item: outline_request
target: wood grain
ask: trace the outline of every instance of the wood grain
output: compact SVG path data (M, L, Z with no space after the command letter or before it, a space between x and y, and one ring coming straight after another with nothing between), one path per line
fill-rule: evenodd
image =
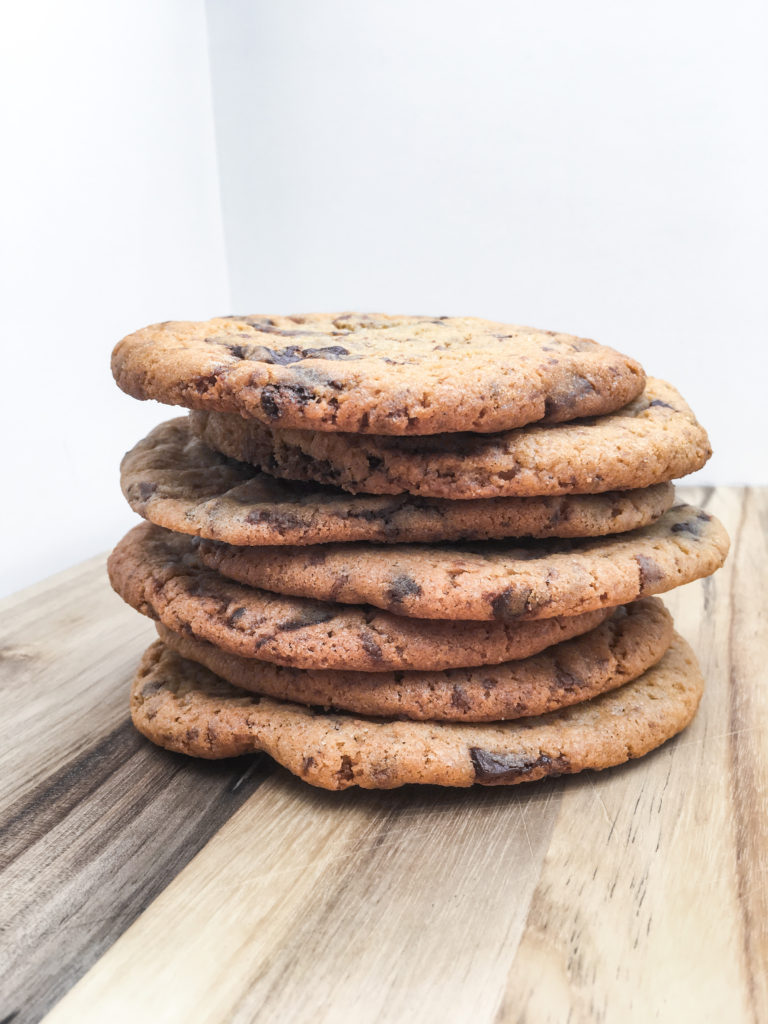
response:
M271 772L269 760L256 758L214 763L197 762L151 748L134 730L126 712L126 689L135 670L137 654L155 631L110 592L101 556L3 603L0 630L0 692L3 709L0 754L0 1017L19 1023L38 1019L112 943Z
M686 732L643 760L614 770L502 790L442 791L428 787L378 793L316 791L259 761L211 768L154 750L125 727L124 687L149 633L137 616L108 600L98 560L75 573L70 584L92 611L73 624L67 576L35 591L45 610L35 615L28 595L7 607L2 629L15 654L4 697L14 708L3 749L6 818L11 857L0 873L4 918L13 924L1 937L14 956L11 999L3 986L3 1013L30 1022L66 990L46 1021L399 1021L558 1022L675 1020L757 1022L768 1019L768 689L765 684L768 647L763 582L768 572L768 490L683 491L685 499L702 502L723 520L733 539L732 555L720 574L666 596L679 629L696 648L709 685L699 715Z

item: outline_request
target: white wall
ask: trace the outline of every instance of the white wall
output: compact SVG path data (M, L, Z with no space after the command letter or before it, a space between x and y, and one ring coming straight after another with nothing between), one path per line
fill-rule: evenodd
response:
M110 347L125 333L152 321L238 312L353 308L480 315L583 333L639 356L649 370L675 381L709 428L717 451L700 482L768 481L765 249L768 208L766 8L757 1L648 3L389 0L210 0L205 11L202 0L30 0L5 7L0 32L0 86L4 99L0 169L0 334L4 369L0 413L3 460L1 592L9 592L110 546L134 519L119 493L117 467L121 454L169 411L122 396L108 374Z
M697 482L768 481L768 403L764 395L768 314L765 243L768 227L767 8L757 0L653 0L641 5L607 1L396 0L362 3L345 0L211 0L208 5L217 129L234 308L243 312L355 309L480 315L585 334L639 357L650 372L676 382L710 431L717 452Z
M135 519L118 490L118 464L122 453L168 412L160 406L135 402L116 389L109 371L110 350L118 338L144 324L172 318L203 317L229 308L213 128L205 15L202 0L134 0L127 2L30 0L5 7L0 32L0 89L3 94L0 251L2 378L0 429L3 451L1 592L6 593L110 547Z

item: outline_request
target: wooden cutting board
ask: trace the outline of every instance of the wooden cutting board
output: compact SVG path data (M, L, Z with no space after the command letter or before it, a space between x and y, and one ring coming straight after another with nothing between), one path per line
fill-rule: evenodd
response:
M0 1022L77 1022L418 1021L422 1022L763 1021L768 1020L768 630L766 626L768 490L682 491L724 520L734 544L725 570L667 596L679 628L697 651L709 685L699 715L686 732L643 760L613 770L504 789L444 790L414 787L383 793L314 791L262 756L208 764L157 750L132 730L127 711L128 682L154 627L111 594L101 556L4 601L0 621L1 691Z

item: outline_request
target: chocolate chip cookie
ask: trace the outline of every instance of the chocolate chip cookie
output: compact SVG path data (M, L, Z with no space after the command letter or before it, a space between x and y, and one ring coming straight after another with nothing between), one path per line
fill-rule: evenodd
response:
M529 658L498 665L433 672L365 673L292 669L226 653L212 644L172 632L158 623L158 634L166 646L187 659L200 663L226 681L245 690L278 699L372 716L398 716L414 720L451 721L496 721L538 715L583 701L633 680L658 661L669 647L673 632L672 618L658 598L647 598L616 610L605 622L577 638L565 641Z
M414 545L334 544L305 547L239 547L203 540L198 550L202 563L231 579L279 593L344 603L369 604L402 616L414 616L425 619L504 620L548 618L557 615L574 615L656 594L711 574L723 564L730 544L722 523L701 509L681 503L651 525L629 533L594 539L527 541L489 541L470 544Z
M187 416L160 425L125 455L121 467L122 490L131 507L146 519L172 530L241 545L280 545L359 541L394 542L423 542L520 536L549 537L581 537L623 532L651 523L672 505L675 492L671 484L598 495L572 495L536 498L507 498L458 501L424 498L404 494L392 496L351 495L331 486L279 480L244 463L234 461L208 447L190 433Z
M210 447L280 477L336 485L353 493L396 494L407 492L427 497L466 499L592 493L646 487L683 476L702 467L712 454L707 435L677 391L667 383L649 378L644 394L614 414L553 426L535 425L491 435L451 434L414 438L373 437L282 429L222 412L193 412L190 417L191 430Z
M447 786L508 785L589 769L600 770L646 754L683 729L692 720L703 692L703 680L691 648L677 635L661 660L637 679L613 691L565 709L518 721L489 724L447 723L383 720L322 712L297 704L280 702L236 689L197 663L183 659L157 641L146 652L132 687L131 707L134 724L144 735L164 748L204 758L229 757L263 750L305 782L336 791L355 785L371 789L391 789L407 783L426 783Z
M191 408L238 413L266 424L305 429L392 435L418 435L469 430L484 433L508 429L536 421L557 422L613 411L636 397L643 390L644 374L638 362L593 341L565 334L471 318L393 316L346 313L293 316L229 316L198 323L170 322L150 326L123 339L113 351L112 370L119 387L133 396Z
M606 618L610 612L603 609L580 616L519 623L443 622L404 618L369 607L356 607L281 596L230 581L201 565L192 538L144 523L131 530L112 552L107 566L113 588L128 604L174 631L207 642L233 654L300 668L377 672L407 670L438 670L463 666L496 664L533 655L549 646L592 629Z

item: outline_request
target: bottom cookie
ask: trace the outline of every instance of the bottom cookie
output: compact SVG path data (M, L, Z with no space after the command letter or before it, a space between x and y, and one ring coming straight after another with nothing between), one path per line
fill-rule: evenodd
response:
M600 770L646 754L683 729L693 718L703 691L703 679L691 648L677 633L663 658L639 678L613 691L567 709L517 721L479 725L370 719L352 715L319 712L307 707L248 694L233 687L197 663L186 660L157 641L146 651L131 690L132 721L147 738L167 749L205 758L224 758L263 750L294 774L316 786L337 791L355 785L369 789L388 789L411 783L464 787L474 784L507 785L590 769Z

